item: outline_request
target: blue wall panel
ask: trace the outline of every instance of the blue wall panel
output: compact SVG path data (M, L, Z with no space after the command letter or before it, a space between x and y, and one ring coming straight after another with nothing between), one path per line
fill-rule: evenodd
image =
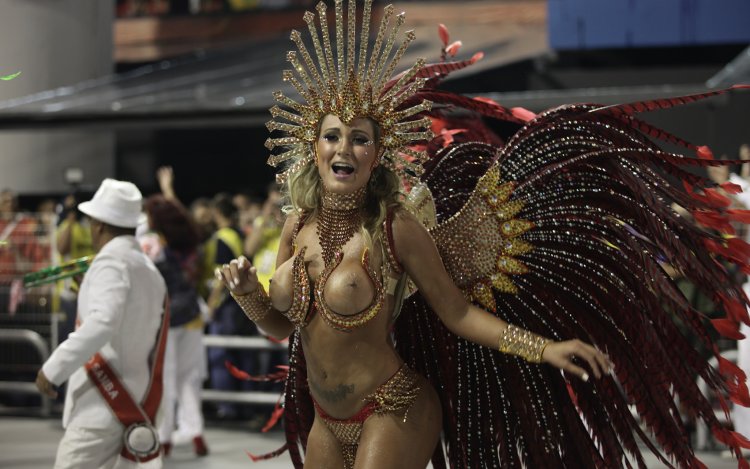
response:
M580 49L661 46L700 45L750 42L750 0L548 0L548 27L551 47L558 49Z

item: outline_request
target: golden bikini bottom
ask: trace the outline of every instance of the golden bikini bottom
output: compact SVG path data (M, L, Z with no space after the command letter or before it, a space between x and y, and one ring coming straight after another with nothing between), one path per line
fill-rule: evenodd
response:
M360 437L365 421L374 414L400 413L404 412L403 420L405 421L409 409L416 399L420 390L419 381L419 375L404 363L394 375L364 399L365 403L362 409L353 416L346 419L338 419L330 416L312 399L318 415L340 443L345 462L346 469L353 469Z

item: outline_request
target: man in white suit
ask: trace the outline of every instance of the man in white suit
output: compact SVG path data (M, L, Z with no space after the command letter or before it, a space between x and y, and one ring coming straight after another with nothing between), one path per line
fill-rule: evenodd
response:
M161 457L157 456L143 465L120 456L125 428L113 410L114 405L104 398L101 389L110 389L107 381L105 386L98 388L90 369L93 358L101 358L122 384L134 401L141 403L149 390L153 364L162 325L166 287L158 270L141 249L134 236L141 213L142 194L132 183L105 178L92 200L79 204L78 209L91 218L91 234L96 255L81 284L78 306L77 328L54 352L39 371L36 382L40 392L50 396L56 395L55 387L69 379L63 417L63 426L66 430L57 452L55 468L161 467Z

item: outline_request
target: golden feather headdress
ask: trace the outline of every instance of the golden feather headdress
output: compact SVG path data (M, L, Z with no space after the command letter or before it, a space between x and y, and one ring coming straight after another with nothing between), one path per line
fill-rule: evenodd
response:
M326 4L321 1L316 7L320 25L320 35L315 23L315 15L308 11L304 16L317 60L313 60L298 31L292 31L291 38L299 50L287 52L287 60L294 69L283 71L283 79L295 88L305 102L298 102L276 90L273 97L283 108L277 105L269 109L274 119L265 124L269 130L286 132L284 137L269 138L264 145L270 150L283 146L283 152L269 156L268 164L275 167L281 163L292 160L292 164L277 175L277 181L283 184L291 173L297 172L313 160L313 146L317 140L319 123L326 114L336 115L342 122L349 124L354 118L367 117L377 122L380 128L381 163L401 176L410 179L420 174L421 164L427 153L409 148L412 143L433 138L428 117L411 120L412 116L430 109L432 103L426 100L406 109L400 109L401 104L420 90L425 85L425 79L416 76L425 63L422 58L393 82L391 76L408 46L415 38L414 31L408 31L400 46L391 58L391 53L399 31L405 20L404 13L396 15L394 26L389 28L394 9L392 5L386 5L373 48L369 50L369 34L372 0L365 0L357 54L356 33L356 1L349 0L347 10L347 27L344 27L343 0L335 0L335 28L336 56L334 57L328 25Z

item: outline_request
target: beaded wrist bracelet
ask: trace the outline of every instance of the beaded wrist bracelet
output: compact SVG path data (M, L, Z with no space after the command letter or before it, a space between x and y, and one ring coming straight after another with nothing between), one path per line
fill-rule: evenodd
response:
M507 353L519 356L532 363L541 363L544 349L549 344L550 340L521 328L509 324L502 333L499 339L498 348L500 352Z
M262 321L271 309L271 303L269 295L266 292L262 285L258 285L258 288L254 291L245 295L236 295L232 292L231 295L240 306L248 318L254 322Z

